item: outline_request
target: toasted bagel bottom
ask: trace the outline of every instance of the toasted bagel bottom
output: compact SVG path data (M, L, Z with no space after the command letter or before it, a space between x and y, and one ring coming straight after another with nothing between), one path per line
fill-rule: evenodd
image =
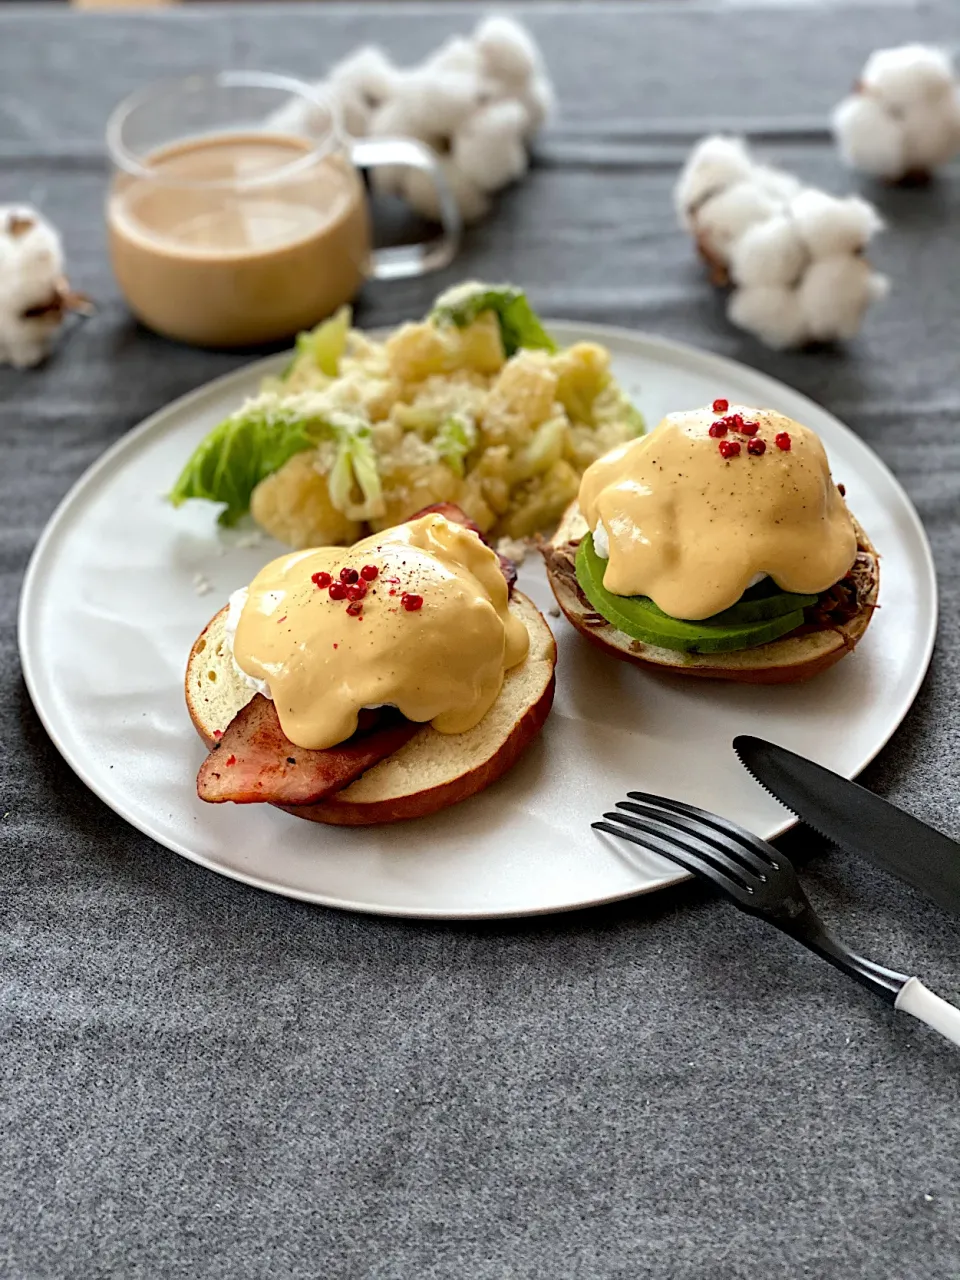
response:
M428 724L402 747L338 793L317 804L306 806L276 806L310 821L336 825L369 825L422 817L479 793L510 769L542 727L554 700L556 647L551 631L531 600L515 590L509 607L527 626L531 647L525 660L506 673L502 692L480 724L462 734L440 734ZM238 672L224 638L225 608L209 622L192 647L185 678L186 703L194 726L206 745L211 748L253 692Z
M576 579L572 553L588 529L576 503L570 505L553 537L541 547L551 588L565 617L588 641L614 656L648 669L665 670L677 675L751 683L776 684L804 681L822 673L852 651L865 633L876 605L879 588L879 563L877 554L862 528L856 523L863 579L857 613L845 623L820 628L799 630L765 645L719 654L695 654L648 645L627 635L599 615L583 594Z

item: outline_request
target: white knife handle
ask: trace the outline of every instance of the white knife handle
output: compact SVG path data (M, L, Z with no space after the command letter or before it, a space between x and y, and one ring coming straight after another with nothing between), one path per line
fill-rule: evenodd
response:
M955 1044L960 1045L960 1010L931 991L916 977L910 977L897 995L894 1006L896 1010L908 1013L940 1033Z

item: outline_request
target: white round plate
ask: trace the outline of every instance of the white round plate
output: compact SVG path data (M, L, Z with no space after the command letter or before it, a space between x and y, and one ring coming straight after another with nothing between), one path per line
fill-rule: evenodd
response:
M210 505L195 503L176 513L162 498L200 437L283 363L283 356L258 362L184 397L125 436L90 469L60 505L37 546L24 583L18 633L24 674L35 706L53 741L80 777L114 810L160 843L216 871L273 892L341 908L414 917L489 917L560 911L650 891L683 878L673 864L593 832L589 822L632 788L674 796L726 815L769 839L793 821L741 768L729 744L737 733L767 737L851 777L887 742L913 701L929 662L936 628L936 582L928 543L913 507L892 474L854 434L807 398L744 366L658 339L612 329L557 323L550 326L560 342L599 340L612 351L615 371L653 426L665 412L700 405L719 397L780 410L819 432L851 505L882 555L882 607L854 655L808 685L769 688L727 685L649 674L605 657L548 612L559 646L557 702L540 738L508 776L477 798L426 819L382 828L346 829L307 824L267 806L207 806L195 797L195 776L204 752L185 711L181 680L190 644L211 615L281 547L219 532ZM521 569L520 584L546 612L554 604L537 556ZM212 591L199 596L196 582L209 581Z

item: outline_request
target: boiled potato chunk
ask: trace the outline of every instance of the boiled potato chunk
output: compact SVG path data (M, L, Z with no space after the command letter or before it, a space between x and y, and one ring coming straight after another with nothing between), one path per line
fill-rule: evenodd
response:
M467 370L486 375L498 374L504 363L504 353L496 317L486 314L464 329L436 326L429 322L403 324L386 342L385 347L391 375L400 382L409 384L420 382L430 377Z
M518 447L528 443L534 429L554 413L558 378L550 363L550 357L541 352L521 351L504 367L492 387L483 412L483 433L491 443L505 442Z
M378 531L403 522L422 508L441 502L459 503L463 482L444 462L432 462L417 466L401 467L383 472L383 496L385 507L383 515L370 522L373 529Z
M421 323L408 323L401 325L386 341L386 351L392 376L402 383L415 383L447 371L453 364L452 333L429 324Z
M502 368L505 361L505 355L501 339L500 328L496 318L491 312L480 316L471 324L458 331L460 343L459 367L486 375L496 375Z
M542 476L536 477L519 490L508 514L498 523L497 533L513 538L524 538L530 536L540 529L550 527L558 522L563 512L578 494L580 481L579 473L567 462L561 458Z
M314 452L303 452L294 455L275 473L260 482L253 491L251 499L251 513L255 521L269 534L279 541L297 549L326 545L346 545L358 540L363 532L362 524L348 518L334 507L330 499L326 477L316 470Z
M603 348L593 343L584 342L576 344L552 357L552 366L557 375L556 397L563 406L571 422L592 424L594 402L610 381L609 364L609 353Z

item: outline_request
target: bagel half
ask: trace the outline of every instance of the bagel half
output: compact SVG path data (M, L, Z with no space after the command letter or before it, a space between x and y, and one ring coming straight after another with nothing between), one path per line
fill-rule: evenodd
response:
M820 625L807 625L772 642L752 648L716 654L695 654L649 645L627 635L598 614L581 591L574 568L576 548L588 529L576 502L569 507L552 539L541 546L552 591L567 620L589 641L612 655L640 666L686 676L763 684L777 684L804 681L822 673L854 649L866 630L876 606L879 584L879 558L863 529L855 522L858 539L858 556L849 577L856 594L855 612L847 618Z
M553 704L556 645L551 631L531 600L515 590L509 607L525 623L531 642L526 660L506 672L503 688L496 702L480 723L462 734L441 734L427 724L398 749L343 789L318 803L299 806L277 805L289 813L311 821L336 825L370 825L422 817L479 793L510 769L540 730ZM185 688L187 706L195 728L209 749L254 694L237 670L224 637L225 607L212 619L193 645L187 665Z

